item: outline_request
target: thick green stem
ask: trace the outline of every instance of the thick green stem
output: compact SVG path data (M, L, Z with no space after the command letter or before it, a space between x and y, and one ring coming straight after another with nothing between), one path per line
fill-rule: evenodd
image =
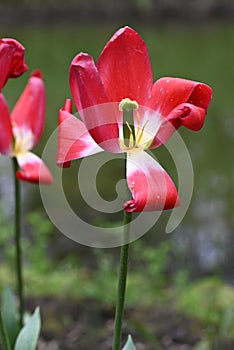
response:
M18 169L18 164L16 158L13 158L13 167L15 183L15 237L15 261L16 265L15 267L16 271L17 283L17 289L19 300L19 316L20 328L22 328L23 324L24 307L23 284L22 262L21 239L21 204L20 185L19 181L16 176L16 173Z
M127 276L128 264L129 243L125 243L121 248L120 262L118 278L118 284L116 304L115 319L114 336L112 350L120 350L122 330L123 316L125 296ZM124 220L125 236L125 240L127 241L131 219L131 213L124 212Z
M129 235L131 219L132 218L131 213L124 211L124 239L122 247L121 245L120 261L118 277L118 283L116 303L115 319L114 334L113 341L112 350L120 350L122 333L122 328L124 307L126 286L127 278L128 267L129 241ZM131 142L135 142L134 114L133 113L134 110L138 109L138 105L136 101L132 101L128 98L126 98L121 101L119 105L119 109L123 112L123 131L124 141L129 140L129 147ZM125 162L127 167L127 156Z

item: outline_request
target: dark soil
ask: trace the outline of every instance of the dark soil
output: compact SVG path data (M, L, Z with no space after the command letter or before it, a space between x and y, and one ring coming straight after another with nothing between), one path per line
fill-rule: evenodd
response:
M84 300L83 302L77 303L71 300L57 300L53 298L44 298L46 299L30 300L27 301L27 306L32 312L36 305L40 305L42 320L42 327L39 350L111 350L114 321L114 308L104 306L93 300ZM197 321L189 318L171 309L167 309L163 307L154 306L150 308L139 307L136 309L127 309L125 313L125 320L123 328L123 341L125 342L128 334L132 334L137 350L160 350L164 349L177 350L187 350L194 349L195 344L202 338L201 324Z
M36 306L40 306L42 322L42 328L38 346L38 350L111 350L114 324L114 308L103 305L97 301L91 300L85 300L78 303L72 300L57 299L53 298L41 298L39 299L29 298L26 302L27 311L33 312ZM126 342L128 334L132 335L137 350L198 350L197 346L204 337L205 332L200 322L178 312L169 305L165 307L156 305L155 306L147 307L138 306L133 309L127 309L125 312L125 319L123 327L123 344ZM226 340L219 342L214 332L213 337L213 342L208 350L234 350L234 343ZM198 349L208 349L207 346Z

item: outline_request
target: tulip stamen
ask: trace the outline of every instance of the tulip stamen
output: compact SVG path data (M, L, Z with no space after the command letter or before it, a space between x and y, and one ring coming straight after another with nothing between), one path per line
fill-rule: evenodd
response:
M141 141L144 134L144 130L149 121L147 120L143 126L141 130L140 128L138 133L137 131L136 144L137 148L139 146Z

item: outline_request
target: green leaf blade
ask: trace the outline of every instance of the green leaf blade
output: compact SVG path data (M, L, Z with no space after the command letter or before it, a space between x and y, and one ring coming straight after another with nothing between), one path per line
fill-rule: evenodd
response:
M11 349L15 348L14 347L15 341L20 329L19 326L18 316L15 304L14 296L10 287L6 287L3 291L2 296L1 307L1 311L2 321L4 325L6 333L10 343Z
M123 350L136 350L136 348L133 342L131 335L128 335L128 338L127 342L124 347Z
M36 309L32 316L29 316L25 325L20 332L16 340L16 342L14 350L34 350L36 349L40 331L41 326L41 322L40 317L39 308L36 308Z
M3 346L4 350L12 350L9 339L4 323L2 317L2 312L0 308L0 339Z

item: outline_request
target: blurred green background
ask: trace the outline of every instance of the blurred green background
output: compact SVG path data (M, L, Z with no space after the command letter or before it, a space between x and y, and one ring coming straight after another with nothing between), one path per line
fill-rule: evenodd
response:
M233 216L234 200L234 164L233 159L234 137L234 70L233 66L234 46L233 6L231 1L190 2L180 1L133 1L125 2L67 1L65 6L63 1L31 2L27 1L19 2L12 0L0 3L0 37L15 37L25 46L29 71L19 79L9 81L3 92L12 107L23 89L32 70L39 67L42 71L47 91L47 111L45 131L42 141L35 151L40 155L48 139L57 126L58 111L66 98L71 96L68 81L69 66L74 56L81 51L90 53L96 60L106 42L117 29L125 25L130 25L141 35L148 47L155 80L163 76L182 77L207 83L213 88L214 94L203 129L198 134L184 129L180 131L190 153L194 170L194 192L188 212L179 227L169 236L164 233L169 213L164 213L158 224L133 247L129 288L129 305L141 302L154 303L158 300L169 299L174 292L177 308L202 321L205 342L217 334L233 339L233 313L231 306L234 300L234 293L231 287L234 281L234 220ZM40 194L37 186L22 184L24 196L25 263L28 295L49 295L63 297L67 295L77 298L96 298L111 304L114 300L115 286L112 282L116 275L113 262L118 258L118 249L99 250L79 245L65 237L49 222L40 200ZM0 286L7 282L14 283L8 265L12 263L11 231L13 196L10 161L2 157L0 163L1 236L0 241L1 263ZM77 176L78 162L70 169L64 171L64 184L71 204L85 217L97 224L113 225L121 217L106 215L82 207L79 191L73 184ZM104 197L113 200L115 184L123 172L118 163L110 165L103 173L99 186ZM174 166L163 148L154 152L166 170L176 179ZM82 287L75 288L78 279ZM213 299L209 300L210 290L213 294ZM45 283L49 276L50 283Z

